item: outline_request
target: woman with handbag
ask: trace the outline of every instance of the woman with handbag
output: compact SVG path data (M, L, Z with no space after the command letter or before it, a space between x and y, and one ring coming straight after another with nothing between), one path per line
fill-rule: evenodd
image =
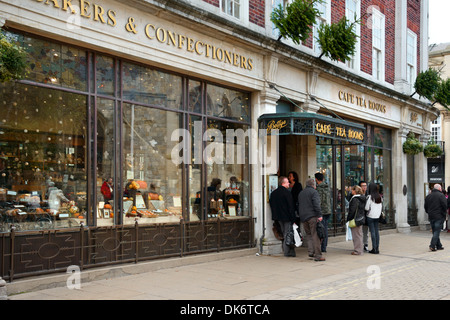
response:
M378 185L374 183L369 183L368 193L369 193L366 204L365 209L367 212L367 223L370 231L372 244L372 249L368 252L374 254L379 254L379 219L381 215L382 211L382 198L380 194Z
M360 186L354 186L351 188L352 196L349 203L349 209L347 217L347 221L351 229L353 242L354 246L354 251L350 254L355 255L362 255L364 246L363 243L363 234L362 227L364 223L365 209L366 199ZM355 219L355 221L351 220Z

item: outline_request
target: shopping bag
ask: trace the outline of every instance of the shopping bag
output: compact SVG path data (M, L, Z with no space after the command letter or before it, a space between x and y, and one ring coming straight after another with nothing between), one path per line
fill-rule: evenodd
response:
M347 222L346 225L346 241L352 241L352 235L351 230L349 226L349 222Z
M302 240L300 234L298 230L298 226L294 223L293 225L294 233L295 246L298 247L300 247L302 244Z

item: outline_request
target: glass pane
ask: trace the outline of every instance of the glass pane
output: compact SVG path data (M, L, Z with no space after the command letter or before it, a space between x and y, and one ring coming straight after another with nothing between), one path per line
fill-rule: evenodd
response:
M207 140L204 155L204 160L207 166L207 218L217 218L218 216L237 217L250 215L249 198L250 181L249 177L248 148L248 138L244 137L248 130L248 126L220 121L208 120Z
M29 68L25 79L29 80L69 88L86 91L87 87L87 56L84 50L65 45L57 44L44 40L7 32L7 36L25 49L28 54L28 62Z
M387 129L379 128L375 127L374 130L374 145L379 147L386 148L390 149L392 147L391 138L391 131Z
M389 209L393 209L391 200L390 196L392 191L390 190L392 181L391 178L391 151L383 149L374 149L374 182L378 184L380 188L380 193L383 197L383 204L384 208ZM409 179L412 174L408 174L408 181Z
M28 230L79 226L80 222L85 218L87 202L86 149L87 111L85 96L10 82L0 85L2 100L2 114L0 118L0 169L1 173L0 192L1 231L6 231L12 223L19 230Z
M115 82L114 71L114 58L98 55L96 57L96 79L97 93L100 94L110 95L114 95Z
M201 113L202 113L202 93L201 84L199 81L189 80L189 93L188 110L192 112Z
M189 221L195 221L203 219L202 208L201 196L202 176L202 154L196 154L195 150L202 150L202 139L197 139L195 138L202 135L202 126L201 117L191 116L189 124L189 128L191 136L191 163L189 166L189 214L190 214Z
M171 141L172 131L183 127L181 114L129 104L125 104L123 110L123 152L124 206L125 214L124 223L132 224L138 218L144 223L159 222L157 223L179 222L182 214L182 167L173 162L171 152L178 145L179 141Z
M333 148L331 144L329 145L317 145L316 148L317 170L315 171L322 173L324 176L323 182L321 184L327 187L329 192L327 197L328 201L328 207L331 211L325 213L323 212L321 213L326 214L324 217L324 221L329 228L333 228L333 222L332 224L334 218L332 214L333 202L333 173L332 175L333 167L332 157L333 155Z
M114 101L102 99L98 99L97 104L97 204L97 224L98 226L114 224L114 185L113 183L115 166L114 151Z
M207 85L207 114L228 119L246 122L250 122L249 103L249 94L213 85Z
M174 109L180 109L182 106L182 78L177 76L149 68L129 63L123 63L123 100L135 101L151 105Z
M359 184L359 182L365 180L364 155L364 146L352 146L347 146L343 149L345 149L345 187L351 187Z

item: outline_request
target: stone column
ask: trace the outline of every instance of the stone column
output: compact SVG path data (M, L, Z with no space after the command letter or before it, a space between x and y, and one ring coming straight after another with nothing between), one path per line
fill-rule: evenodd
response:
M410 226L407 221L408 214L407 195L402 192L407 185L407 156L403 152L403 144L406 140L407 135L409 131L406 127L400 127L397 131L397 139L393 139L393 150L392 148L393 156L393 180L392 184L393 192L393 206L396 210L396 223L398 232L403 233L410 233Z
M7 292L6 283L0 276L0 300L7 300Z
M422 153L416 156L416 162L417 164L415 169L416 177L416 192L415 196L418 210L417 215L418 223L420 230L426 230L430 229L430 226L427 213L425 213L424 205L425 197L424 184L428 182L428 161L426 157ZM418 139L425 145L426 145L430 138L430 134L424 134ZM430 121L426 118L429 123Z

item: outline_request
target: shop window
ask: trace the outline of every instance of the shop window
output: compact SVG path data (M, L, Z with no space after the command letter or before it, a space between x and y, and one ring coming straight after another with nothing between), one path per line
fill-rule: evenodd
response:
M115 163L114 150L114 139L115 135L114 116L114 100L97 99L97 130L96 134L97 146L97 177L96 181L97 191L97 225L113 225L115 215L114 206L114 191L115 187L114 182Z
M16 83L1 84L2 100L2 112L0 124L0 206L2 231L6 231L13 224L20 230L32 230L45 228L78 226L85 218L87 206L86 138L87 127L86 96Z
M70 46L53 43L45 40L33 38L28 36L11 33L6 33L9 38L13 40L25 50L28 54L28 66L26 77L27 80L35 81L41 83L49 84L61 87L85 91L87 88L87 56L86 51Z
M178 113L140 106L132 104L124 104L123 111L123 135L122 139L123 157L123 183L122 188L124 192L123 207L125 217L124 224L134 223L135 219L139 218L141 223L164 222L179 222L182 215L182 187L183 183L182 168L171 160L171 152L179 142L171 140L171 135L176 129L183 128L182 121L182 115Z
M96 55L96 89L98 94L110 95L114 95L115 89L115 77L114 60L113 58L100 55Z
M182 78L178 76L156 70L142 66L128 63L123 63L123 100L139 102L148 105L162 107L173 109L178 109L182 108Z
M248 132L248 126L239 124L213 120L209 120L207 124L207 140L204 155L204 161L206 166L207 176L206 198L207 218L214 218L222 216L229 217L250 216L249 197L249 185L248 140L245 136Z
M207 105L207 114L214 116L239 121L246 122L250 122L249 105L249 95L238 91L213 85L207 85L207 92L208 98Z

